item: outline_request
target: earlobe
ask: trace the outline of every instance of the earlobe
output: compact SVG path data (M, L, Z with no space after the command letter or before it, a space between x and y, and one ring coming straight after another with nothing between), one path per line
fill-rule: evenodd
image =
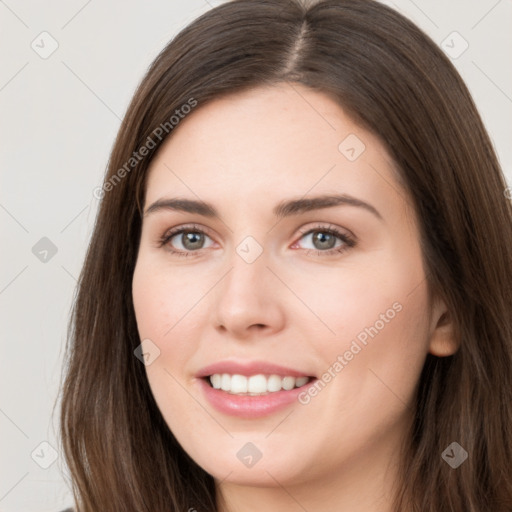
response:
M433 312L433 329L430 336L429 349L429 353L435 356L442 357L450 356L457 352L459 345L459 341L456 339L454 325L452 316L443 303L438 303Z

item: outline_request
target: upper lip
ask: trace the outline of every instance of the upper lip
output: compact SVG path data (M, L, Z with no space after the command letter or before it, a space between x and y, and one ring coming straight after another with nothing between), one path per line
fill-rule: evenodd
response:
M209 377L214 374L225 374L250 376L260 374L299 377L308 377L312 376L311 374L295 369L263 361L248 361L244 362L226 361L222 361L208 365L202 369L195 375L199 378Z

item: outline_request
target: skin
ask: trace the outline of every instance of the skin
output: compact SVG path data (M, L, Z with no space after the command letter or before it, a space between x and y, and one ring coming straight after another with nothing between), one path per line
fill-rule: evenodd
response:
M160 210L144 215L140 247L133 279L134 308L141 340L150 339L161 352L146 368L149 384L167 424L187 453L219 482L219 510L390 511L400 452L413 409L413 397L427 352L443 357L456 351L452 325L442 300L430 301L419 242L418 224L407 192L399 184L393 163L380 140L353 122L338 104L326 95L297 84L283 83L235 94L198 107L175 128L150 165L144 206L145 210L158 199L178 197L211 202L220 214L215 218L173 210ZM243 361L262 360L290 367L321 378L366 327L373 326L395 303L402 307L364 346L307 404L295 403L276 413L257 419L238 418L217 412L205 399L195 376L202 367L223 360ZM347 194L373 205L382 218L359 206L339 205L277 219L271 210L283 200L334 194ZM306 231L333 227L357 237L356 245L328 256ZM189 246L180 234L161 248L157 242L169 229L192 223L207 232L203 246ZM236 253L236 248L249 235L264 249L260 256L250 264ZM350 162L338 145L352 133L366 145L363 153ZM235 455L249 441L257 446L263 457L249 469ZM190 253L185 257L172 254L168 248Z

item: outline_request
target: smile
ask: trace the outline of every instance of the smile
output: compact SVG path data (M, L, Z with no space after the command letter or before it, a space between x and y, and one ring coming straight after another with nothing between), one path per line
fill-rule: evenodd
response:
M309 370L283 366L265 361L254 361L228 360L211 364L203 368L196 373L197 382L207 403L217 411L225 415L248 419L254 419L267 416L285 409L299 404L298 397L305 387L313 384L317 379Z
M259 374L248 376L238 374L216 373L208 377L210 385L215 389L221 390L232 394L250 396L258 396L278 392L282 390L288 391L306 385L311 379L306 376L301 377L272 375Z

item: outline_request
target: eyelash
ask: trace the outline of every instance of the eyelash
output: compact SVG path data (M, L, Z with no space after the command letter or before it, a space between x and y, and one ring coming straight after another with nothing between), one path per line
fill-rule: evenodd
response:
M338 238L343 242L342 246L325 250L307 249L308 253L312 251L316 251L317 255L328 256L342 253L356 245L356 239L348 234L344 233L333 227L317 226L303 231L299 230L301 234L299 240L303 238L307 235L316 232L327 233ZM209 236L208 233L196 225L191 225L187 226L182 226L172 229L164 234L158 241L158 248L168 245L168 251L175 255L187 257L193 253L199 253L201 249L194 251L184 251L173 249L169 243L174 236L185 233L197 233Z

